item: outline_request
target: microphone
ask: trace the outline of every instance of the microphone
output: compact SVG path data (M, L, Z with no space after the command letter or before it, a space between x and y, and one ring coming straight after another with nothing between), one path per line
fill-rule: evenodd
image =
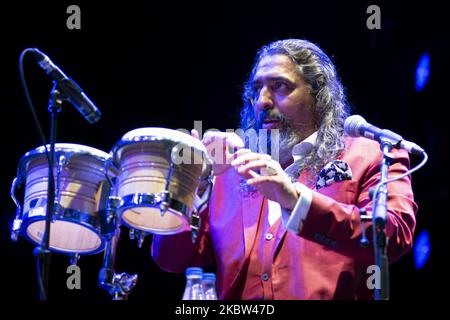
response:
M45 71L50 78L57 83L58 87L66 100L73 104L85 119L91 124L93 124L99 121L101 117L101 113L91 100L87 97L79 86L71 79L64 74L59 67L54 64L45 54L36 48L33 48L32 51L36 60L41 68Z
M354 137L358 137L362 136L379 142L387 141L391 143L394 147L399 149L403 149L412 154L422 155L424 151L421 147L414 143L403 139L401 136L389 130L379 128L368 123L362 116L358 115L354 115L349 117L345 120L344 126L344 130L347 135Z

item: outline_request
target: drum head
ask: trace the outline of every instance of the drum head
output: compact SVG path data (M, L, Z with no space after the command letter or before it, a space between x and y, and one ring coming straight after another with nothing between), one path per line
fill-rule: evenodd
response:
M81 225L68 221L56 220L51 223L50 230L50 241L49 248L53 251L69 254L71 253L88 254L96 253L103 250L103 242L98 233ZM26 235L29 239L37 244L41 243L45 227L45 220L40 220L29 223L26 229Z
M101 150L93 148L88 146L76 144L64 143L55 143L55 155L57 159L60 154L74 154L78 156L86 156L97 159L100 162L104 162L110 158L109 154ZM28 152L20 159L18 169L21 176L26 177L27 167L32 160L38 157L45 157L45 146L41 146ZM48 144L47 146L48 150L50 147Z
M137 207L135 208L126 210L122 214L122 220L128 227L156 234L166 235L175 234L189 229L189 224L186 218L178 212L169 208L162 217L159 208L141 207Z
M135 129L125 134L119 142L114 145L111 151L113 155L113 161L115 165L119 166L123 155L122 154L126 147L132 145L136 146L140 144L146 144L149 142L159 142L165 145L167 150L170 150L173 146L178 146L180 150L185 148L189 150L193 158L189 157L188 164L202 164L202 176L210 173L212 165L212 161L209 157L206 148L201 141L181 131L157 127L149 127L143 128ZM184 161L184 159L179 158L178 161ZM180 156L178 153L176 156Z

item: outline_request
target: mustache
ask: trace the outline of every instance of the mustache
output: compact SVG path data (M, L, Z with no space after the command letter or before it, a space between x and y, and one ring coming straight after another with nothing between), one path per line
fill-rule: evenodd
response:
M262 128L264 121L268 120L273 121L277 121L281 123L283 127L288 126L290 125L290 121L284 116L271 110L267 111L268 110L264 110L259 113L259 114L255 122L255 129L257 130L262 129Z

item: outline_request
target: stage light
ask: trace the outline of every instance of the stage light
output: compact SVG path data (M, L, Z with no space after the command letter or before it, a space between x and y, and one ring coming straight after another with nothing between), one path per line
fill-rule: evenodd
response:
M414 248L414 261L416 269L420 269L424 266L428 259L430 254L430 241L429 234L427 230L423 230L419 235L416 240L416 242Z
M415 87L418 92L422 91L426 84L429 78L430 72L430 57L428 53L424 53L419 60L416 68L415 77Z

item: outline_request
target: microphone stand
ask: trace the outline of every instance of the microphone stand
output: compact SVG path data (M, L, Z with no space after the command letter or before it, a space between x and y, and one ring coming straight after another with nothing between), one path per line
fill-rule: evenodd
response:
M55 185L53 172L55 156L55 149L57 126L57 115L62 109L62 103L63 101L61 93L58 89L58 84L54 80L54 84L50 94L48 110L51 114L50 143L49 160L48 180L46 213L45 226L43 237L40 246L36 247L33 253L37 260L37 270L40 288L40 300L47 300L48 296L49 274L51 255L49 248L50 242L50 230L52 217L54 212L55 196Z
M380 183L382 183L377 193L373 195L374 199L373 206L372 221L373 239L375 258L375 262L379 269L380 273L380 287L375 289L375 300L389 300L390 296L389 289L389 265L387 253L387 243L388 241L385 228L387 217L387 205L388 195L387 184L384 183L388 178L389 165L393 159L390 154L390 152L393 147L391 141L380 139L381 147L383 154L383 158L380 165L380 170L381 174Z

